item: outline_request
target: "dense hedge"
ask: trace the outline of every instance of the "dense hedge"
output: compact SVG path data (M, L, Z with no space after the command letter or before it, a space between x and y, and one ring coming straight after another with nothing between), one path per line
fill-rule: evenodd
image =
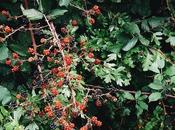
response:
M107 130L173 130L175 121L174 115L175 111L175 47L175 13L174 9L175 3L170 0L5 0L0 2L0 108L0 130L46 130L50 129L63 130L89 130L87 129Z

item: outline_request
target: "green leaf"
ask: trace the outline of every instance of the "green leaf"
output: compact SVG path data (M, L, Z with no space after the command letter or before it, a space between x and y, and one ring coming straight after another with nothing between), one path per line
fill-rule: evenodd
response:
M124 26L125 31L130 33L131 34L140 34L140 30L137 24L133 23L126 23Z
M162 98L162 96L160 92L156 92L152 93L149 97L149 102L157 101L158 100Z
M148 71L150 66L152 63L153 57L152 59L153 56L148 52L145 60L144 61L143 66L142 64L143 70L144 71Z
M13 112L14 118L14 120L19 121L19 120L24 113L25 112L21 109L23 108L18 108L17 110Z
M9 114L9 112L2 106L0 106L0 110L3 115L4 116L8 116Z
M56 10L52 10L51 12L47 17L50 19L55 19L60 16L64 15L68 10L62 9L54 9Z
M14 129L14 125L10 122L9 122L4 125L5 129L6 130L13 130Z
M128 51L133 48L136 44L138 40L138 37L135 37L131 39L127 44L127 45L123 47L123 51Z
M163 89L162 83L159 81L154 81L153 83L149 84L149 87L155 90L159 90Z
M25 16L30 20L39 20L43 18L43 14L39 11L34 9L25 9L27 10L22 10L23 15Z
M133 95L132 94L128 92L124 92L124 98L128 99L129 100L134 100L135 99Z
M169 43L170 43L171 46L175 46L175 36L171 36L165 41Z
M34 122L34 123L28 125L25 129L26 130L39 130L39 129L38 125Z
M9 49L4 45L2 46L0 46L0 60L3 60L7 58L8 57L8 53Z
M143 45L148 46L150 42L148 41L150 40L148 40L144 37L141 35L139 36L139 40Z
M59 0L59 5L62 6L66 6L67 8L68 4L69 6L70 0Z
M137 103L142 109L147 110L148 110L148 106L145 102L141 101L140 101Z
M1 124L4 118L2 114L0 112L0 124Z
M153 64L149 67L149 71L150 70L156 73L160 73L159 68L158 70L159 67L157 63L158 62L156 62L152 63Z
M139 99L139 98L141 95L141 91L137 91L135 94L135 99Z
M169 76L171 76L175 75L175 65L174 65L170 66L170 67L166 69L165 73Z
M0 96L0 100L2 103L2 105L4 105L8 103L11 99L11 95L8 89L4 87L0 86L0 92L1 92Z
M153 28L155 28L162 25L164 23L165 19L166 18L160 17L153 17L148 20L149 25Z

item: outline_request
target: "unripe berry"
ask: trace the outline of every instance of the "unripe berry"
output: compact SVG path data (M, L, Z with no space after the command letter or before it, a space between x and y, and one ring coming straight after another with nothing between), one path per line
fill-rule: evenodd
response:
M62 87L64 81L62 80L59 81L57 86L60 87Z
M17 94L16 97L17 99L21 99L22 95L21 97L21 94Z
M95 24L95 19L91 18L87 21L92 25Z
M94 64L97 65L101 63L101 60L97 59L95 59Z
M19 57L20 56L16 53L11 54L13 55L13 59L18 59Z
M88 55L89 58L94 58L94 55L91 51Z
M19 66L12 66L14 67L10 70L13 72L15 72L19 71Z
M8 58L7 57L5 64L7 65L11 65L11 60Z
M64 45L65 44L67 44L71 42L69 37L67 37L63 38Z
M45 49L44 51L43 49L43 54L46 56L50 55L50 50L49 49Z
M59 95L58 94L58 90L56 88L52 88L51 91L51 93L55 96Z
M44 38L41 38L40 41L40 43L44 44L48 41Z
M77 26L78 24L77 20L72 20L71 22L72 26Z
M4 29L5 32L7 33L11 33L12 31L10 27L9 26L5 26Z

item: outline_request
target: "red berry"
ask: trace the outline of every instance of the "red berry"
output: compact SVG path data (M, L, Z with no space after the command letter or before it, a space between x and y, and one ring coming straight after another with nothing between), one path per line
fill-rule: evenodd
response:
M4 10L1 11L1 12L3 16L7 17L7 19L10 15L8 11Z
M64 72L58 72L57 76L61 78L64 78L65 76Z
M93 6L93 10L98 10L99 8L99 6L95 5Z
M55 103L55 107L56 109L60 109L62 107L62 103L60 101L56 101Z
M10 27L9 26L5 26L4 29L5 32L7 33L11 33L12 31Z
M89 22L91 25L95 24L95 19L91 18L90 17Z
M72 26L77 26L78 24L77 20L72 20L71 22Z
M10 70L13 72L15 72L19 71L19 66L12 66L14 67Z
M11 60L7 58L5 64L7 65L11 65Z
M79 109L81 110L83 110L87 107L83 104L80 104Z
M82 76L80 75L78 75L76 79L78 80L82 80Z
M95 59L94 64L97 65L101 63L101 60L97 59Z
M101 107L102 105L101 101L98 99L95 101L95 105L98 107Z
M43 49L43 53L45 56L50 55L50 50L49 49L45 49L44 51Z
M45 43L48 41L44 38L41 38L40 41L40 43L44 44Z
M49 117L53 117L54 115L52 111L48 111L50 112L47 112L48 116Z
M61 30L62 33L66 34L68 31L65 27L62 27Z
M91 119L92 124L93 123L97 121L97 117L95 116L94 115Z
M35 52L33 48L28 48L28 53L29 53L33 55L35 54Z
M91 51L88 55L89 58L94 58L94 55Z
M68 37L67 37L63 38L64 45L65 44L71 43L70 42L70 38Z
M16 97L17 99L21 99L22 95L21 97L21 94L17 94Z
M67 55L68 56L64 56L64 60L67 66L71 65L72 61L72 58L71 57Z
M58 90L56 88L52 88L51 91L51 93L55 96L59 95L58 94Z
M20 56L16 53L14 53L12 54L14 59L18 59L19 57Z
M44 109L45 113L46 112L52 111L52 110L51 106L46 106Z
M62 87L64 81L62 80L61 79L58 83L58 87Z
M53 60L51 57L47 57L47 61L50 62L54 61Z

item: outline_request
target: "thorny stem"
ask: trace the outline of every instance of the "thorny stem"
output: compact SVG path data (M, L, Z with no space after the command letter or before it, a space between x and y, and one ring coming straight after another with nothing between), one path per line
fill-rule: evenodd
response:
M34 35L33 30L30 29L30 32L32 41L32 45L34 49L35 55L35 59L38 60L38 56L36 55L37 49L37 47ZM39 65L37 65L37 68L40 74L39 74L42 81L45 80L43 78L41 66ZM24 0L25 8L28 9L28 0ZM29 24L29 28L32 28L32 25L30 21Z
M67 68L66 63L64 59L64 57L65 55L61 45L61 42L58 36L54 25L53 22L49 22L49 21L45 15L44 16L44 17L46 21L46 22L48 25L51 32L53 36L53 41L55 42L59 49L62 56L63 63L65 71L69 71ZM76 94L73 88L71 86L70 89L71 91L73 104L75 104L75 100L76 102L75 97ZM70 84L70 82L69 75L66 76L68 77L66 77ZM68 72L67 73L68 75Z

